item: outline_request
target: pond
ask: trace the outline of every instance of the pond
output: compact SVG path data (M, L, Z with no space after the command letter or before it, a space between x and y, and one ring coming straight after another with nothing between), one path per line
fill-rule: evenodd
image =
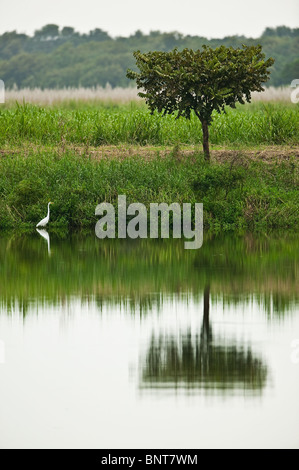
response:
M92 235L74 235L63 238L43 232L32 235L12 234L0 237L0 448L192 449L213 448L299 448L299 240L297 236L282 237L276 236L206 237L200 250L185 250L182 240L100 240Z

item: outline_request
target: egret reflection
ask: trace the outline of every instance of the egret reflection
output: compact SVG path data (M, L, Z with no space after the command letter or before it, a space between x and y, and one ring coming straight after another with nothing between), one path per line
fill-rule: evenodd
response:
M50 257L51 254L50 241L50 237L48 232L44 229L39 229L37 228L36 230L39 234L41 236L46 240L48 248L48 253Z

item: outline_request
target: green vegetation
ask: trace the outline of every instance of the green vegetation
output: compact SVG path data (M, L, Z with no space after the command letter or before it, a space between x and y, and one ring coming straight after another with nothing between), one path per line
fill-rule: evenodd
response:
M134 67L133 50L139 50L145 52L156 50L163 51L169 51L176 47L180 50L187 48L195 50L201 49L204 44L213 48L221 46L231 47L241 47L243 43L249 46L261 44L267 57L273 57L275 61L269 84L276 86L285 84L289 85L291 80L299 77L298 46L298 29L293 29L283 26L275 28L267 28L260 38L253 39L242 36L232 36L221 39L209 39L198 36L183 35L178 32L168 33L153 31L146 35L139 31L129 37L123 37L111 38L104 30L96 29L86 34L80 34L70 27L65 27L60 30L57 25L47 25L35 32L33 37L13 31L7 32L0 36L0 63L1 77L5 82L7 89L15 86L20 87L61 88L67 86L76 87L80 86L87 87L99 85L105 86L108 81L112 87L119 86L128 87L129 81L126 77L126 70Z
M291 146L298 145L299 114L296 105L269 105L257 104L241 106L222 115L216 113L211 127L210 138L214 146L221 145L223 150L213 150L211 166L206 163L198 146L202 138L199 120L192 115L190 121L169 116L151 115L144 105L115 106L103 105L87 107L73 106L43 108L26 104L9 108L0 108L0 230L19 228L33 230L37 222L45 216L48 201L53 201L50 231L55 227L67 229L94 228L96 221L94 213L97 204L104 201L116 204L118 194L126 194L128 202L142 202L148 207L151 202L179 203L188 202L203 202L205 228L217 232L222 230L240 232L246 230L297 229L299 220L299 177L298 148ZM275 144L290 146L275 151ZM265 143L274 146L269 154ZM106 147L102 144L118 145L120 147ZM257 155L264 148L264 158ZM235 151L225 150L225 144Z
M185 49L180 52L176 49L170 52L161 52L157 51L144 54L139 51L133 53L140 72L128 70L127 75L130 79L136 80L137 88L143 90L137 94L144 99L152 114L156 110L164 115L171 114L176 114L178 118L182 116L189 120L193 112L201 122L203 135L203 149L206 160L210 160L209 141L209 127L212 122L214 112L223 113L227 107L236 108L236 103L244 104L251 101L251 93L264 91L262 84L268 80L270 73L269 68L275 61L271 58L266 60L261 46L245 46L241 48L228 48L224 46L214 49L204 46L202 51L194 51L190 49Z
M169 156L155 156L150 159L134 156L121 159L107 157L98 160L87 154L80 155L73 150L66 149L62 152L47 148L32 150L20 150L13 154L2 156L0 160L0 230L11 228L25 228L33 230L37 222L46 215L46 205L49 200L54 202L52 207L50 227L75 228L94 227L96 220L94 213L97 204L104 201L110 202L117 206L117 196L124 193L127 197L127 202L142 202L148 209L151 202L179 203L188 202L203 202L205 227L215 231L226 230L235 231L297 228L299 221L299 163L293 158L280 162L272 163L245 159L241 152L228 163L206 163L201 153L192 153L188 156L181 156L179 149L175 148Z
M148 145L171 145L180 144L197 145L202 143L202 133L201 124L195 115L191 114L190 122L184 119L175 120L175 115L162 116L156 112L151 116L145 105L134 103L122 106L105 104L82 106L78 103L67 103L60 107L41 107L27 104L6 108L0 106L0 145L22 145L26 142L45 145L75 144L96 146L101 145L129 144ZM239 106L234 110L230 108L226 108L226 114L213 113L213 121L210 127L210 143L218 145L232 145L299 144L299 120L298 105L291 104L268 104L256 103L244 106Z

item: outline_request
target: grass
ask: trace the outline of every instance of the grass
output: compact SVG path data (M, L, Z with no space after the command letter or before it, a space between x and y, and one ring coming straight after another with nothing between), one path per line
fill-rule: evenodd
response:
M279 162L267 162L243 158L241 154L229 162L207 164L201 154L193 153L182 157L178 149L174 148L171 153L162 157L158 154L147 160L137 155L123 159L103 158L99 160L87 155L82 155L67 149L61 154L52 149L31 151L29 155L23 154L6 155L0 159L0 229L16 228L33 229L36 223L45 216L46 206L49 200L53 200L51 227L77 228L94 227L96 220L94 213L97 204L104 201L110 202L117 207L117 196L124 193L127 197L127 202L142 202L148 207L151 202L179 203L188 202L203 202L205 226L215 231L267 230L277 228L297 228L299 220L299 163L295 158Z
M97 105L85 106L73 103L63 107L42 107L35 105L26 104L5 108L0 108L0 145L4 145L12 142L16 145L26 142L48 145L57 145L61 143L98 146L103 145L116 145L122 143L138 145L172 145L179 144L197 145L202 142L201 122L194 115L190 121L181 118L177 121L174 116L162 116L157 113L151 115L145 106L136 102L125 105L118 105L109 103ZM210 130L210 143L218 145L232 145L299 144L299 120L298 105L291 104L274 104L254 103L249 106L238 106L236 110L228 108L226 114L215 114Z
M201 128L197 118L176 120L173 116L150 115L144 104L133 102L128 105L105 103L90 106L83 103L45 107L26 104L0 108L0 230L19 228L32 230L45 213L47 202L53 200L51 226L73 229L94 227L96 221L94 213L97 204L104 201L116 204L118 194L126 194L128 202L142 202L148 209L150 202L187 203L203 202L205 227L213 231L269 230L278 228L291 229L298 227L299 205L298 146L299 142L299 114L297 105L255 103L227 110L227 114L215 115L210 134L213 151L211 166L205 162L201 153Z

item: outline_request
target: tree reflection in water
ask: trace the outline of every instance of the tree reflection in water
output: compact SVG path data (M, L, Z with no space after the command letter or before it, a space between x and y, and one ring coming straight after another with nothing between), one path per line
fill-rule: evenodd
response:
M210 286L206 285L204 291L204 302L202 327L200 333L191 335L191 330L181 333L178 337L171 334L152 335L147 354L142 366L140 387L154 389L182 389L231 390L242 390L247 393L260 393L266 384L268 372L267 367L260 358L253 354L249 345L245 348L233 341L229 342L221 338L213 338L209 317L210 307Z

